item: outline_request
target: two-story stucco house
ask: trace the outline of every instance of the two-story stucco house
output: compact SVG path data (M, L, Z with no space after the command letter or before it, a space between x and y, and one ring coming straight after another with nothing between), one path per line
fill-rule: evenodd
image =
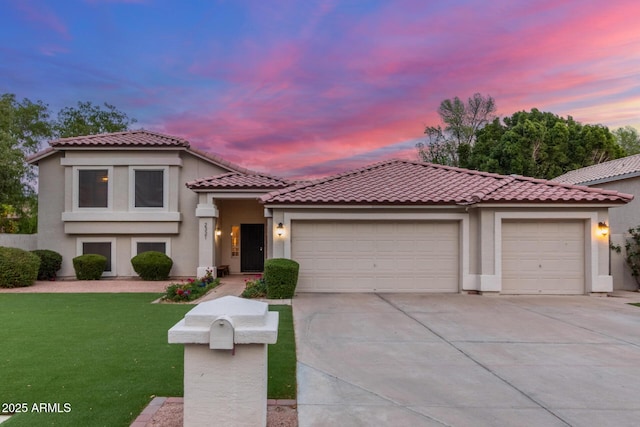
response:
M269 175L253 172L191 147L184 139L143 131L61 139L28 160L39 167L39 247L57 251L65 257L61 276L74 276L71 258L83 253L103 253L110 261L106 276L133 276L130 258L149 249L164 251L174 260L172 276L202 275L206 269L227 266L234 273L262 271L265 258L286 257L300 261L299 290L315 292L466 292L517 294L577 294L611 292L607 230L610 209L626 204L634 197L625 193L563 184L517 176L506 176L405 160L389 160L318 180L295 183Z
M56 250L64 256L60 276L74 276L72 258L83 253L97 253L105 255L109 261L104 276L135 276L129 259L146 249L164 252L174 260L173 276L192 276L216 265L228 265L232 272L262 271L265 254L265 233L267 221L258 198L269 191L287 186L288 182L246 170L215 156L191 148L188 142L182 139L146 131L120 133L61 139L50 143L50 147L31 157L28 162L39 167L39 186L38 247ZM210 180L198 179L206 176L215 177Z

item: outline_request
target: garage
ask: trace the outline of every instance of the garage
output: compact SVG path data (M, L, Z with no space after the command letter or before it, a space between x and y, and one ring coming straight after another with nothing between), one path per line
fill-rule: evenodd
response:
M291 227L291 257L300 263L298 290L310 292L458 292L460 263L459 222L455 221L293 221Z
M585 294L585 222L580 220L566 221L504 221L502 227L502 294Z

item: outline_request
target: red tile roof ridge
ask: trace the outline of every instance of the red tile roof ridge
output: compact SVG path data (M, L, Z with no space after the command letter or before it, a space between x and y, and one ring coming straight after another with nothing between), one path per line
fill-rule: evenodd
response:
M356 201L358 197L354 199L352 193L346 198L339 194L334 194L330 197L322 195L328 185L338 184L342 178L356 178L367 173L386 166L397 164L413 165L428 169L452 172L468 177L475 177L490 178L485 184L461 197L455 203L462 205L468 205L486 202L516 201L520 202L528 198L529 201L592 200L601 197L612 197L621 199L628 202L633 199L633 195L586 187L569 185L538 178L533 178L516 175L504 175L456 167L402 159L390 159L371 164L360 168L317 179L307 183L301 183L270 192L260 198L260 202L267 203L276 201L293 203L311 200L322 203L332 199L338 203ZM547 192L552 189L579 190L584 196L557 195L551 194L541 197L531 193L536 186L540 186L540 191ZM384 196L385 200L374 197L376 203L388 203L392 201ZM431 202L443 202L442 196L435 194ZM518 183L530 186L530 189L519 189ZM389 173L396 177L395 168L390 168ZM525 197L520 193L524 192L532 194ZM356 191L353 186L351 191Z
M157 132L140 129L139 130L104 133L88 135L77 136L57 139L49 142L49 145L53 147L75 141L87 141L109 137L115 137L129 135L145 134L174 141L180 145L188 148L191 144L185 139L178 137Z
M206 177L202 177L185 183L186 187L191 187L195 186L214 180L219 180L225 178L234 176L243 177L260 177L279 182L286 186L291 184L291 182L285 179L258 172L250 173L239 172L235 171L228 172Z

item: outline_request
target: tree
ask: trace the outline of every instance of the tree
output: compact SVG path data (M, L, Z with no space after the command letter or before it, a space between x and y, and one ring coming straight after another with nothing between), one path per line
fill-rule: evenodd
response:
M0 226L6 232L35 233L37 226L37 197L35 189L36 177L35 169L26 163L25 158L37 152L46 140L57 137L68 137L107 132L114 132L128 130L129 125L136 122L113 106L105 103L105 110L88 102L79 102L77 108L63 108L58 114L56 120L51 120L48 106L41 101L33 102L27 99L17 101L15 94L0 94Z
M130 125L138 120L128 117L126 113L119 111L116 107L105 102L104 109L89 102L78 102L78 107L67 107L60 110L53 125L54 132L59 138L63 138L104 133L119 132L128 130Z
M33 168L26 164L25 159L28 155L37 152L42 142L52 135L51 130L48 107L40 101L34 103L27 99L19 102L13 94L2 94L0 98L0 204L3 208L0 213L0 220L6 222L7 218L11 217L12 227L4 226L5 230L28 233L35 232L35 223L31 220L35 215L37 200L34 187L36 176Z
M466 166L471 149L474 144L477 131L490 122L495 116L496 107L495 100L490 96L484 96L479 93L476 93L465 102L456 97L442 101L437 111L444 126L427 126L424 132L427 136L427 144L421 143L417 144L419 158L424 161L455 166Z
M584 125L576 121L570 116L565 119L551 113L533 109L529 112L521 111L503 119L495 119L492 123L477 131L476 136L477 140L469 157L468 167L475 169L503 174L517 174L539 178L550 179L572 170L625 156L625 152L615 141L614 136L607 127L600 125Z
M624 126L626 127L621 127L613 131L613 134L615 138L617 143L626 151L627 155L640 154L640 136L635 128L631 126Z

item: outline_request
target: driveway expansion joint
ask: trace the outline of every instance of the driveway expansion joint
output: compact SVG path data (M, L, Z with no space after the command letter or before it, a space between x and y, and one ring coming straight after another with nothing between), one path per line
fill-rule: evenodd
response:
M442 335L425 324L404 310L399 306L395 304L380 293L375 293L376 296L409 318L416 322L430 332L474 363L505 384L510 387L558 420L568 426L572 425L546 406L519 388L484 364L473 357L455 344L455 341L451 341L447 339Z

